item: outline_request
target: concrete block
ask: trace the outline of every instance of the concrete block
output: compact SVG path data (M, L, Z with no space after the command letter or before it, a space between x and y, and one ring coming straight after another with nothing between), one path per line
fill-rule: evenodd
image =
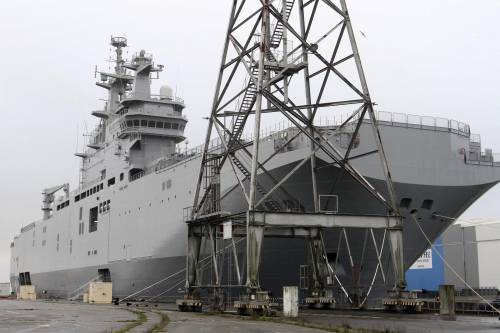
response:
M104 304L112 304L112 282L93 282L89 284L88 299L89 303Z
M89 303L89 293L84 293L83 296L83 302L85 303Z
M439 285L440 310L440 314L443 319L450 320L455 320L455 292L454 285Z
M296 286L286 286L284 287L283 288L283 313L285 317L298 317L298 287Z
M24 285L19 287L19 293L17 294L17 298L21 300L36 300L37 297L36 294L35 286L33 285Z

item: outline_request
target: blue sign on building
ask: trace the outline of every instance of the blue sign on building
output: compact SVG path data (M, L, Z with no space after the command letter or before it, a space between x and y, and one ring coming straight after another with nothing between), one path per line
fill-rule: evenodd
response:
M436 252L439 251L439 254L444 257L442 242L442 238L440 236L434 243L435 247L426 251L410 268L407 272L406 275L408 290L421 289L436 291L439 289L439 285L444 284L445 277L444 274L444 266L443 262Z

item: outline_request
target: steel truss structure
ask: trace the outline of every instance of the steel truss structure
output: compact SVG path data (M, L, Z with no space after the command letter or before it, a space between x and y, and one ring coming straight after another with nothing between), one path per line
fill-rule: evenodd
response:
M402 221L383 145L345 0L233 0L206 138L193 206L188 215L188 244L186 284L187 295L178 304L184 308L199 304L195 290L200 287L206 287L198 265L202 241L209 242L213 266L211 287L219 291L223 288L221 260L222 225L231 221L233 238L246 239L246 248L241 251L232 243L231 250L238 281L235 285L246 288L248 296L234 305L241 309L265 308L268 301L259 283L259 267L263 237L304 237L309 238L313 271L313 281L309 302L330 303L334 301L327 289L337 278L326 257L323 233L326 228L364 228L371 230L374 244L373 229L384 229L388 236L394 269L396 296L405 289L402 235ZM320 204L317 182L317 157L320 153L327 158L330 165L340 169L368 192L384 209L386 214L379 216L357 216L325 213ZM278 155L279 149L263 157L261 131L264 117L287 120L291 124L290 133L295 134L284 141L282 147L289 145L300 136L305 137L310 147L309 154L282 178L276 179L266 167ZM353 152L361 125L365 122L370 124L373 134L373 154L378 154L387 189L387 196L380 193L352 164ZM298 201L282 185L306 163L310 163L312 191L310 195L314 208L287 212L279 196ZM350 116L333 130L341 130L348 126L354 130L348 143L342 150L333 143L318 122L319 114L334 114L350 109ZM221 193L221 173L224 167L232 172L236 183L230 191L240 191L246 206L240 211L225 212L221 202L226 194ZM221 145L211 149L210 142L214 135L220 139ZM246 283L242 284L244 267L240 267L241 258L246 259ZM253 140L244 140L244 133L251 133Z

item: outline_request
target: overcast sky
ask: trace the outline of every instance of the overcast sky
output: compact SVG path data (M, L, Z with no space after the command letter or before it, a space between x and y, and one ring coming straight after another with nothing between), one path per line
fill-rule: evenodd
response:
M0 282L8 280L10 243L22 226L41 218L41 193L44 188L70 181L73 188L77 183L78 159L72 155L76 151L77 134L95 123L89 112L101 108L105 92L94 85L94 66L107 70L110 53L109 35L125 35L129 41L129 55L143 48L154 54L156 62L167 66L161 80L155 86L166 83L177 88L178 95L184 97L187 105L186 114L190 121L186 130L191 145L201 143L205 130L204 116L208 116L231 0L157 0L126 1L13 0L0 2L0 102L2 119L0 123L0 189ZM348 4L358 40L372 98L382 110L451 118L469 123L473 132L482 134L483 145L500 152L500 0L429 0L413 1L391 0L349 0ZM498 187L488 193L464 214L463 218L500 218L498 206L500 191Z

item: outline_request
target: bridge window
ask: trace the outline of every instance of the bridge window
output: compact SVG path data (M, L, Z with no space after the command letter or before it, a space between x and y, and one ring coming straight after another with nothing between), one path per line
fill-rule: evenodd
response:
M179 125L180 124L174 123L172 125L172 129L178 129Z
M108 187L114 185L115 183L115 177L114 177L108 180Z
M147 120L141 120L141 127L147 127Z
M171 129L171 123L165 122L164 124L164 128L167 129Z
M155 121L149 121L148 123L148 127L154 128L155 126Z
M156 124L156 128L163 128L164 126L163 127L163 122L157 121Z

